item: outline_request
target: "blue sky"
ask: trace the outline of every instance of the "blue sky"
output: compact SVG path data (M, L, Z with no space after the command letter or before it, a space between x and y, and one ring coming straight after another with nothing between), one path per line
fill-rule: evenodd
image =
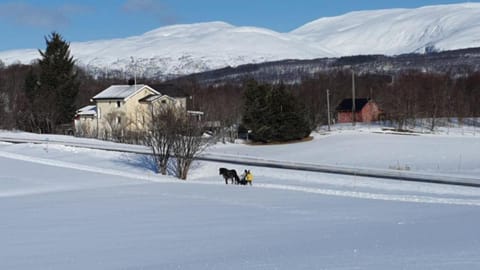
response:
M59 32L69 42L128 37L141 34L159 27L173 24L215 21L223 21L239 26L253 26L264 27L281 32L288 32L308 22L322 17L340 15L350 11L390 8L410 8L429 5L459 3L468 1L440 0L378 0L374 1L364 0L73 0L69 1L61 0L0 0L0 32L2 36L0 44L0 51L13 49L28 48L35 48L44 49L45 45L44 37L53 31Z

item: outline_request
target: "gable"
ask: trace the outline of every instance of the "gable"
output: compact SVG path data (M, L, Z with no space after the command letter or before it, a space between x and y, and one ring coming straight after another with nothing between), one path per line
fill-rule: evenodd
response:
M157 91L150 87L146 85L141 88L137 90L130 95L125 98L124 101L128 101L130 99L137 97L138 102L146 97L159 95L159 93Z
M372 101L369 102L365 105L363 109L376 110L378 110L378 107L376 103Z
M353 104L353 100L351 99L345 99L336 107L336 111L343 112L351 112L352 110ZM363 108L369 101L369 99L367 98L357 98L359 99L355 99L355 110L356 112L360 112Z

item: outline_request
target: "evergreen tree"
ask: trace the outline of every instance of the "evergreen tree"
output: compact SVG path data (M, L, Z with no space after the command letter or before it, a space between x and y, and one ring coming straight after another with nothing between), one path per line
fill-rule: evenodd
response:
M269 87L265 85L260 85L255 81L251 81L247 84L247 88L245 92L244 105L243 124L247 129L251 130L256 138L271 137L270 132L271 133L269 121L267 101L267 96L269 91Z
M268 85L259 85L255 82L250 82L245 93L245 107L243 119L243 125L248 129L252 130L252 139L256 141L268 142L275 141L280 142L305 138L309 135L312 129L308 121L308 114L297 98L282 84L275 88Z
M272 132L271 140L276 141L285 141L301 139L309 135L311 131L310 125L307 120L308 115L304 107L292 93L282 83L279 87L272 89L269 95L269 120Z
M52 32L50 36L45 38L46 42L46 49L43 53L40 49L41 59L39 60L38 93L35 97L36 99L40 98L42 100L35 100L41 105L37 117L40 117L39 122L43 123L41 128L42 132L50 133L55 131L55 126L59 124L68 123L72 122L75 111L75 100L79 90L79 84L75 67L75 62L70 54L69 43L63 40L62 36L56 32Z

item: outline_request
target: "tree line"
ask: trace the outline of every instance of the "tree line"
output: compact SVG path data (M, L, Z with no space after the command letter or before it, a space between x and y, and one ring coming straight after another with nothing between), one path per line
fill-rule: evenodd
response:
M480 99L480 72L475 72L460 76L449 73L433 73L410 70L401 72L395 75L361 74L355 76L356 93L357 97L371 98L377 102L384 113L384 119L394 124L399 129L416 126L418 119L428 120L429 127L432 131L437 126L439 118L457 118L461 123L463 119L471 117L479 117L478 103ZM312 110L311 119L319 124L326 123L326 89L331 90L330 102L334 105L331 112L333 116L335 105L340 103L343 98L352 98L352 70L340 70L332 72L318 74L313 78L305 79L299 86L299 94L309 105Z
M370 98L377 102L384 114L382 118L386 124L393 125L398 129L404 129L418 125L418 120L425 120L428 128L433 130L438 126L440 118L456 119L461 123L467 118L480 118L480 72L471 72L460 76L452 73L438 73L410 70L391 75L368 73L354 74L356 98ZM220 121L223 126L228 127L234 124L239 124L241 128L245 128L245 122L249 122L250 107L261 102L260 98L251 96L253 92L265 93L267 89L273 89L282 88L296 98L300 105L301 111L297 112L304 116L308 125L312 128L327 124L327 88L330 93L330 114L335 117L335 108L343 99L352 97L352 70L346 69L339 69L318 73L311 77L304 78L297 84L261 84L256 82L252 85L252 79L245 78L242 83L225 83L220 85L200 87L191 81L188 87L194 85L197 109L203 111L208 119L215 119ZM261 109L254 113L261 115L256 119L256 124L261 125L265 114Z

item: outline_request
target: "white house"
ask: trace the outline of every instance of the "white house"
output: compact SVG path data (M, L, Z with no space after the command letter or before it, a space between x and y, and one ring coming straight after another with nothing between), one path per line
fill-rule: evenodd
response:
M105 138L112 136L123 136L125 132L133 132L143 130L149 122L151 113L154 107L159 106L172 106L186 112L186 96L173 97L160 92L147 85L141 84L130 84L128 85L113 85L94 96L91 100L96 105L89 105L78 110L75 119L75 130L77 135Z

